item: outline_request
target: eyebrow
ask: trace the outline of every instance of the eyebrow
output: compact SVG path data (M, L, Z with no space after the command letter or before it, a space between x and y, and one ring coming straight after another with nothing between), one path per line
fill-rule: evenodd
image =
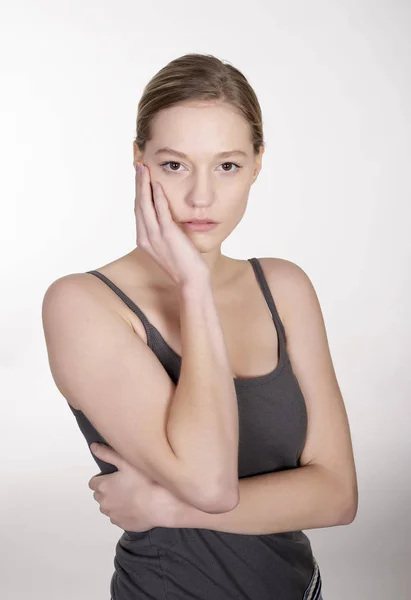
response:
M155 155L162 153L167 153L174 154L183 158L188 158L188 156L181 152L173 149L169 147L165 147L158 149L155 153ZM241 150L232 150L230 151L225 151L217 153L214 157L222 158L228 156L234 155L235 154L247 157L247 153Z

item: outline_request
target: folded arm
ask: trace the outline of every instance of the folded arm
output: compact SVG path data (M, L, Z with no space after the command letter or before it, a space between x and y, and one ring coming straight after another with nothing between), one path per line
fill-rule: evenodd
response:
M305 272L294 263L281 259L273 259L264 263L270 287L273 286L287 335L287 348L292 367L305 398L308 417L308 427L305 445L300 457L298 468L246 478L239 480L240 502L233 510L219 514L208 514L186 505L177 516L179 522L174 526L207 528L236 533L263 534L348 524L354 520L358 504L358 489L348 420L343 398L337 381L331 357L322 313L314 287Z
M239 479L240 499L239 503L232 511L216 514L206 513L187 504L183 504L168 526L174 527L203 528L232 533L258 535L350 524L356 515L352 498L348 496L334 476L325 469L317 465L308 465L300 468Z

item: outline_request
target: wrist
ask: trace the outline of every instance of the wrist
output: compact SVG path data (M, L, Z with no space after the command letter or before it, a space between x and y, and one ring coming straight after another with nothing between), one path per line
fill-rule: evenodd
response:
M167 489L159 485L156 493L155 502L155 518L156 526L172 528L184 527L183 523L186 521L188 509L192 507L180 499Z
M188 298L195 297L203 295L206 290L211 290L211 286L209 274L208 272L197 276L191 280L183 282L180 286L180 293L183 298Z
M165 527L174 528L194 528L198 526L196 518L198 511L196 508L191 505L179 500L175 500L169 507L166 513L165 519L166 523Z

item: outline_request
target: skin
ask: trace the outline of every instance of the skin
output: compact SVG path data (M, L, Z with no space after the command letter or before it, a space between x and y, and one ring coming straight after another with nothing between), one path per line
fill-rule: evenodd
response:
M221 245L240 222L246 210L250 188L257 178L262 166L263 147L258 155L254 155L249 124L233 106L223 103L196 103L190 102L161 111L152 122L152 138L147 143L143 154L133 142L134 163L141 162L149 168L151 181L160 183L167 198L173 219L192 241L206 263L210 274L212 288L216 290L223 288L238 268L238 261L225 256L221 252ZM192 232L182 226L181 221L188 220L194 217L207 218L220 222L220 226L209 232ZM164 288L171 284L169 277L161 268L151 262L148 256L150 272L155 285ZM216 153L237 149L246 152L246 157L233 154L223 158L215 158ZM187 159L169 152L156 155L157 149L169 147L187 154ZM159 165L167 161L173 161L163 167ZM141 254L137 247L132 254ZM239 170L232 163L241 165Z
M223 531L271 533L332 526L351 523L358 510L358 488L348 419L332 361L322 312L314 287L305 272L291 261L270 257L261 259L287 334L287 353L304 397L308 415L307 437L299 461L300 468L264 474L258 477L242 478L239 484L241 501L235 509L221 514L208 514L182 503L166 490L141 475L110 447L95 451L95 455L120 469L116 473L92 478L89 484L102 512L123 530L146 531L156 526L175 527L197 527ZM159 202L177 222L198 215L222 221L218 227L207 233L186 232L208 266L216 305L234 372L244 377L268 372L272 367L274 335L271 318L247 261L238 261L221 255L221 244L241 220L246 208L249 190L261 167L261 155L253 157L248 123L230 107L215 104L189 105L164 111L154 124L153 136L142 156L134 146L134 160L144 162L149 168L152 181L159 181L164 197ZM134 295L151 322L158 323L178 355L179 321L178 299L171 277L141 247L100 270L117 282L121 289ZM215 157L216 152L235 148L249 151L245 160L223 158L243 165L243 169L232 175L221 171L222 160ZM125 313L124 304L114 294L103 297L144 339L144 330L140 320ZM155 160L155 151L165 144L187 153L187 159L170 156ZM162 171L159 163L168 160L179 162L178 173ZM87 286L95 283L87 279Z
M235 509L221 514L208 514L182 503L166 490L141 475L109 446L93 452L101 459L117 466L119 472L92 478L89 484L102 512L110 517L111 522L126 530L145 531L157 526L174 527L198 527L238 533L254 531L270 533L348 524L355 518L358 504L358 488L348 419L332 361L322 311L313 285L306 273L292 262L277 258L260 258L287 334L287 353L304 397L308 415L307 437L299 461L300 468L264 474L258 477L242 478L239 484L241 501ZM153 181L158 180L175 222L191 218L201 210L207 216L223 223L208 233L187 233L210 269L212 287L234 373L246 378L271 371L277 338L272 327L272 319L247 261L239 261L222 256L220 245L239 222L245 211L249 190L261 167L261 156L253 157L249 129L241 116L225 106L213 104L205 106L184 106L159 116L152 138L143 157L134 147L134 158L148 164ZM137 247L132 253L101 269L138 303L151 322L157 323L179 355L179 308L169 275L145 252ZM250 151L239 172L233 175L222 172L221 160L212 159L216 152L234 147ZM166 144L187 153L190 158L162 157L158 162L181 159L181 174L163 172L154 158L155 150ZM103 298L144 338L144 328L137 317L133 322L116 295L108 294ZM95 283L88 278L87 285Z
M133 164L141 163L148 167L151 183L159 182L173 220L190 239L208 267L210 285L218 299L240 281L245 270L250 268L248 262L232 259L222 254L221 245L242 219L246 209L250 190L262 167L263 146L257 156L253 150L250 126L243 116L230 104L218 102L188 102L159 112L153 120L151 128L152 135L143 154L133 142ZM98 457L117 466L119 472L91 478L89 488L95 490L94 497L100 505L100 511L110 517L111 522L126 530L145 531L153 527L169 525L184 508L183 503L167 490L146 478L110 447L101 445L92 452ZM125 258L148 276L147 284L149 288L175 293L175 284L165 270L145 251L137 247ZM196 232L186 229L181 222L195 217L213 219L220 224L211 232ZM184 153L186 158L172 152L156 153L165 146ZM242 150L246 155L232 153L220 158L216 154L230 150Z

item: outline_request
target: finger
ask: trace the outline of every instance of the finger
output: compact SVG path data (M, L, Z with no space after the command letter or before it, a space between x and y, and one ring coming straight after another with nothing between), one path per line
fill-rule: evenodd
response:
M100 486L101 482L105 480L106 475L102 474L96 474L90 479L88 483L88 487L93 490L95 490Z
M93 496L96 501L96 502L100 503L101 497L101 493L97 491L96 490L93 494Z
M159 223L160 227L168 227L173 220L168 201L164 193L162 186L157 182L153 183L153 195L156 209L158 216Z
M143 172L140 176L141 183L140 184L140 205L149 239L153 240L153 236L157 236L159 232L159 224L158 219L154 205L153 194L151 190L149 172L147 168L144 165Z
M122 460L120 456L114 449L109 446L105 444L98 443L97 446L90 447L91 452L98 458L105 462L113 464L119 468Z
M146 226L144 220L144 216L141 209L141 176L138 171L137 166L142 164L137 162L136 166L135 189L135 205L134 210L136 221L137 245L142 245L148 243L148 234Z

